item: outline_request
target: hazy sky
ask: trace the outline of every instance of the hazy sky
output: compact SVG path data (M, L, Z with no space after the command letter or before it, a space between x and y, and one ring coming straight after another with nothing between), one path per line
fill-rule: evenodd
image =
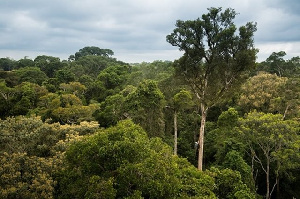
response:
M126 62L151 62L155 60L171 60L178 59L182 53L175 47L166 42L166 35L170 34L175 27L176 20L193 20L208 12L207 8L212 7L233 8L240 14L236 16L235 23L238 27L249 22L257 22L257 31L255 35L255 47L259 49L258 61L263 61L273 52L284 51L288 54L285 58L300 56L300 0L294 0L0 0L0 57L9 57L17 60L26 56L32 59L39 55L49 55L66 59L80 49L86 46L95 46L113 50L117 59Z

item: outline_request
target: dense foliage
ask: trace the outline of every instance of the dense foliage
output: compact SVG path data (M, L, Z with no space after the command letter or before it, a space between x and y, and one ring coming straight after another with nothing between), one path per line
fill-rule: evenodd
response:
M284 59L285 52L274 52L264 62L256 63L256 69L250 73L243 73L239 83L234 85L228 94L216 101L199 101L199 96L180 76L179 66L187 66L182 57L175 62L165 61L155 61L151 63L128 64L113 58L113 51L92 46L83 48L69 57L68 61L51 56L41 55L32 60L26 57L17 61L7 58L0 58L0 198L230 198L299 198L300 168L300 58L294 57L288 60ZM201 125L201 103L211 103L206 116L203 165L203 171L197 170L199 130ZM213 98L214 92L220 89L222 78L216 74L226 60L233 66L241 66L225 53L221 61L216 64L216 71L210 76L209 95L207 99ZM196 70L207 65L200 61L191 76L199 74ZM229 24L226 35L233 32L233 24ZM255 28L249 25L240 30L244 34L247 28ZM231 10L227 10L222 18L230 14ZM179 21L177 25L181 27L186 23ZM218 53L225 44L215 49ZM255 49L251 48L250 59ZM196 78L189 81L202 81ZM213 9L209 12L220 12ZM219 38L221 43L226 41Z

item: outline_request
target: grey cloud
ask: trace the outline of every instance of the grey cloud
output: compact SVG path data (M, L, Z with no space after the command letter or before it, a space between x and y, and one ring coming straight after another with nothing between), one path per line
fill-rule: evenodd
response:
M298 11L299 5L298 0L285 1L281 0L246 0L242 3L238 0L205 0L201 1L197 0L154 0L150 1L130 0L85 0L54 0L50 1L32 0L5 0L0 2L0 50L0 57L15 56L14 50L21 50L31 52L57 54L63 56L70 55L85 46L94 45L103 48L109 48L115 51L115 55L127 60L145 59L149 60L161 59L165 58L170 60L178 58L178 50L167 43L165 38L175 27L174 25L177 19L195 19L207 12L207 8L212 7L234 8L239 14L236 19L237 25L243 25L249 21L257 21L258 29L254 39L262 46L266 42L283 42L288 41L292 42L299 41L299 15Z

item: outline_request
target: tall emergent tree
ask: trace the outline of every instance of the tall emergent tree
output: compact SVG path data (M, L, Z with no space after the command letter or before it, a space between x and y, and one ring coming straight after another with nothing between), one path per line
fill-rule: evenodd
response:
M167 41L174 46L180 47L178 49L185 52L179 60L175 61L175 66L176 72L179 76L184 78L186 82L190 85L199 101L201 110L201 125L199 135L199 146L198 169L202 171L203 157L204 129L208 110L217 103L222 100L231 93L232 89L237 88L246 78L247 72L254 68L257 50L254 47L253 35L256 30L256 23L249 22L245 25L240 27L238 32L233 20L237 14L233 9L229 8L222 12L222 8L209 8L207 14L203 14L201 19L183 21L179 20L176 23L176 27L171 34L166 37Z

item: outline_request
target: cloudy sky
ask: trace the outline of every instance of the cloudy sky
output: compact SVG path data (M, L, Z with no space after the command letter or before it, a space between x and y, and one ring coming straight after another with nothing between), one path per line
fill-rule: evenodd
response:
M175 27L176 20L193 20L208 12L207 8L211 7L234 8L239 14L234 21L237 26L243 25L247 22L257 22L258 30L255 34L255 45L260 51L258 55L258 61L263 61L273 52L283 51L287 53L286 59L296 56L300 56L300 0L295 0L0 0L0 57L8 57L17 60L27 56L32 59L39 55L48 55L66 59L80 49L86 46L94 46L111 49L115 53L114 57L125 62L151 62L155 60L171 60L178 59L181 55L177 48L166 42L166 35L170 34Z

